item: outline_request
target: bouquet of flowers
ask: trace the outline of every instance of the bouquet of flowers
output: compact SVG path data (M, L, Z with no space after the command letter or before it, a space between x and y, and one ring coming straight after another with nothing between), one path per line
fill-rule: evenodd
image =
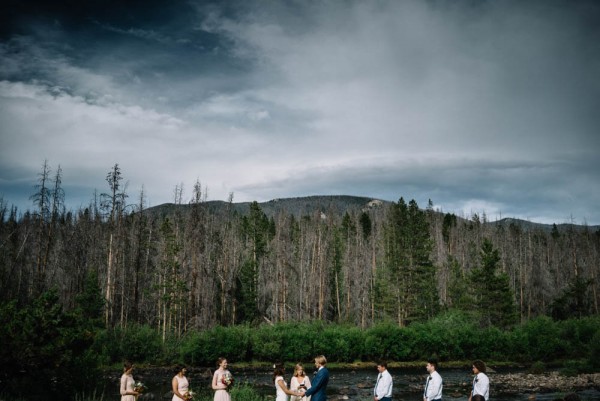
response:
M139 381L134 384L134 391L139 392L137 393L142 393L148 388L141 382Z
M226 371L224 375L222 377L222 383L228 387L226 388L230 388L233 385L234 381L234 379L230 372L228 371Z
M188 390L184 395L185 400L192 400L194 398L195 394L196 393L191 390Z

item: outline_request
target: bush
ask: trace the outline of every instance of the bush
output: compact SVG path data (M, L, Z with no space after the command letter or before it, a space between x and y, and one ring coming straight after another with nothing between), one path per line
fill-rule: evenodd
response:
M400 328L396 325L388 322L374 326L373 328L367 330L365 334L365 350L364 355L366 359L375 360L382 358L392 361L405 361L409 360L412 353L414 339L406 329Z
M252 343L251 334L251 329L247 326L238 326L226 327L218 326L209 330L200 332L192 331L187 334L181 341L181 357L185 362L193 365L214 366L216 361L220 357L224 357L231 361L245 361L249 359L250 355L249 351Z
M252 386L245 384L235 384L230 391L231 399L238 401L264 401L264 399ZM194 399L196 401L213 401L214 397L212 393L201 393L195 396Z
M544 363L540 361L538 361L534 363L530 366L529 373L534 374L541 374L545 373L546 369L546 367Z
M588 362L592 369L596 370L600 369L600 329L597 329L596 333L595 333L590 342L589 351Z
M564 365L560 371L561 375L570 377L578 375L580 370L580 365L578 361L567 361Z
M317 338L316 333L323 329L322 324L318 323L278 323L275 329L281 338L282 347L280 351L280 358L284 361L304 361L311 360L317 353L314 348L315 338Z
M351 362L358 358L362 354L363 336L361 330L355 327L349 326L328 325L322 332L319 343L320 349L314 354L326 354L329 361L337 362Z
M410 325L407 329L411 334L414 339L414 347L410 356L411 360L426 360L435 354L440 361L449 360L458 360L463 359L469 354L470 348L470 339L474 338L477 332L473 323L469 317L463 313L456 311L450 311L439 315L425 323L419 323Z
M557 325L550 317L542 316L531 320L515 329L518 334L517 338L523 342L520 347L526 356L528 361L548 361L564 354L564 344L560 337Z
M93 349L100 354L105 365L120 363L125 360L129 360L136 363L156 363L160 357L164 354L163 344L160 334L150 327L146 325L133 325L126 328L115 328L111 330L102 330L96 337Z
M259 360L266 361L281 361L282 351L282 337L280 333L277 333L275 329L271 326L263 325L254 331L252 338L252 349L253 357Z
M86 329L89 325L75 314L64 312L57 295L57 291L49 291L42 294L30 304L21 308L14 302L0 304L0 336L3 342L0 348L0 379L4 392L11 394L10 399L17 398L26 390L28 397L47 396L52 397L59 394L72 396L74 391L88 390L98 374L98 358L89 350L94 338L93 334ZM36 377L36 385L32 386L28 382L32 377Z
M231 390L231 399L238 401L264 401L263 397L250 385L242 384L244 385L235 385Z
M600 319L597 317L587 317L585 318L573 319L562 321L556 323L558 332L558 340L561 344L561 349L564 356L579 358L587 358L591 350L590 346L594 345L593 338L600 326Z

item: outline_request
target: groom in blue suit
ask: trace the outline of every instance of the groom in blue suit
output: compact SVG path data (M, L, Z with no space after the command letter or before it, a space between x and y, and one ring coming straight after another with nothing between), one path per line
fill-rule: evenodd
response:
M315 358L315 366L318 370L315 377L314 377L310 387L304 394L305 397L312 396L311 401L326 401L326 389L329 379L329 374L328 370L325 366L327 362L325 356L321 355Z

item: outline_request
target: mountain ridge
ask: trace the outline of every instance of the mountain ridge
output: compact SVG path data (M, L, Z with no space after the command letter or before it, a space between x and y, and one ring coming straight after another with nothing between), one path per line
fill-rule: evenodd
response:
M326 214L333 212L341 217L346 212L367 210L373 208L389 206L395 202L370 197L347 195L310 195L301 197L277 198L262 202L257 202L263 212L270 218L284 211L292 214L297 218L318 213ZM538 229L550 232L555 224L559 230L571 227L582 229L600 230L600 225L593 226L567 223L540 223L516 218L506 217L499 220L483 222L483 224L495 226L507 226L514 225L524 229ZM166 203L150 207L144 210L153 214L166 215L177 210L182 211L188 210L193 204L183 204ZM230 203L225 201L217 200L212 200L199 203L206 207L209 212L220 214L227 213ZM251 202L231 202L231 208L236 212L243 215L249 213ZM460 216L456 217L464 221L470 221ZM445 212L435 211L445 216Z

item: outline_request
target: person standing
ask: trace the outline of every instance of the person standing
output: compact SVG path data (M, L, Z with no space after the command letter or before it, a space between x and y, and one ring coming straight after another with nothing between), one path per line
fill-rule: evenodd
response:
M324 355L319 356L315 357L315 366L318 370L312 382L312 387L305 391L303 395L307 397L311 396L313 401L326 401L327 398L326 393L327 386L329 379L329 372L326 367L327 361Z
M284 378L285 370L283 364L275 364L274 367L273 380L275 385L276 391L276 401L288 401L288 395L300 397L302 396L302 393L296 391L292 391L288 389L287 384Z
M426 381L423 397L423 401L441 401L442 397L442 393L443 381L441 376L437 371L437 360L429 359L426 368L429 374Z
M377 363L377 369L379 373L377 379L374 390L374 401L391 401L392 396L393 382L392 377L387 368L387 362L382 360Z
M227 378L231 378L231 374L227 369L228 365L227 360L222 357L217 360L217 364L218 368L214 373L212 383L212 389L215 390L214 401L231 401L230 395L228 391L229 387L226 383L227 382Z
M488 401L489 397L489 377L485 374L486 370L486 366L484 362L480 360L477 360L473 362L472 370L475 375L473 382L473 388L468 400L468 401L472 401L472 398L477 395L480 395L484 397L485 401Z
M302 363L297 363L295 366L293 375L291 379L290 386L291 391L308 390L311 386L311 382L309 378L305 373L303 367ZM303 396L291 396L290 399L292 401L300 401ZM309 401L311 397L307 397L305 401Z
M139 393L134 389L135 383L132 374L133 368L133 364L127 360L124 364L124 372L121 377L120 382L120 389L121 401L135 401Z
M185 400L189 397L185 394L187 394L189 390L189 382L186 376L187 369L183 366L177 366L175 369L176 374L172 380L172 388L173 394L172 401L176 401Z

